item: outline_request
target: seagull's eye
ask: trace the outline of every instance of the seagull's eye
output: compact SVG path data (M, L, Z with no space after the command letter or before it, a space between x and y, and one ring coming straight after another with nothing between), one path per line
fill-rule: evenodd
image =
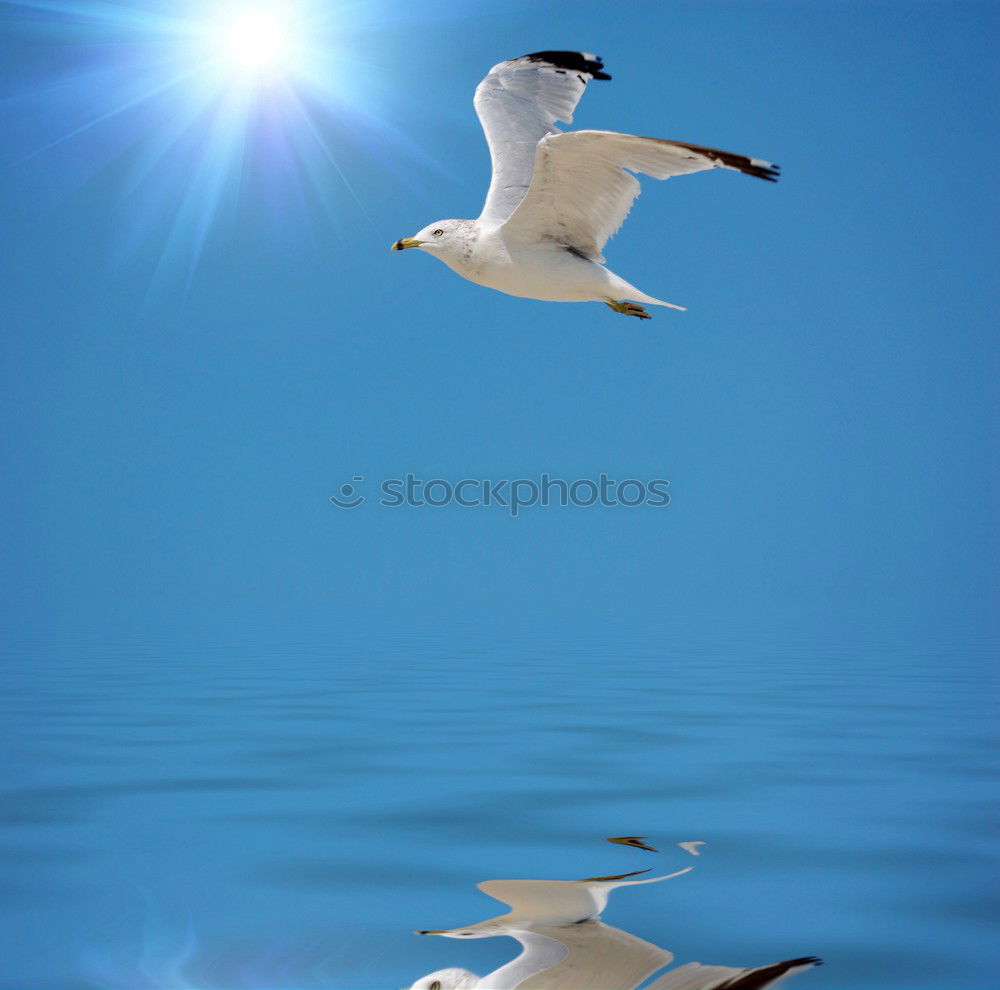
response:
M437 237L442 236L444 232L443 229L439 228L433 231L433 236Z

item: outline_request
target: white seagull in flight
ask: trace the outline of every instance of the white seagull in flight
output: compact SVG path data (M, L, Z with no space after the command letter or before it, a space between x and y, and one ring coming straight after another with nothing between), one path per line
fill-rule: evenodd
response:
M474 103L490 149L493 173L483 212L477 220L450 219L433 222L413 236L394 242L393 250L417 248L437 257L465 279L514 296L560 302L599 301L620 313L648 320L650 314L638 303L683 308L649 296L605 267L602 251L606 242L621 226L641 188L633 172L661 179L721 167L772 181L777 181L780 168L770 162L695 145L597 130L563 132L555 127L556 121L571 123L574 110L590 79L607 80L600 57L586 53L547 51L519 57L494 66L476 89Z

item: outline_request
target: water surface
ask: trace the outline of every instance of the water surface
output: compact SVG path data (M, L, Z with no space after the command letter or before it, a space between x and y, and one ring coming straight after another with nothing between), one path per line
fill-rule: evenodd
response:
M794 981L805 989L983 990L994 985L998 954L988 928L997 860L995 711L986 674L989 651L743 646L627 649L546 644L460 649L424 641L417 645L15 651L7 656L2 831L2 990L76 990L80 988L392 988L446 965L487 972L513 955L509 939L462 942L416 938L412 931L471 923L498 913L474 883L498 877L574 878L654 867L664 873L697 862L693 873L613 899L604 919L689 961L750 966L815 953L827 963ZM659 855L602 841L626 834L649 836ZM708 842L696 862L673 844L694 838Z

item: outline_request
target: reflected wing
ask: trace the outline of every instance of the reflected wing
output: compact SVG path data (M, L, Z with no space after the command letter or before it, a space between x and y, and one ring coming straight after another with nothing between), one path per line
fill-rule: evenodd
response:
M508 905L512 909L509 918L525 919L532 923L557 925L573 923L591 918L602 908L606 898L599 904L588 884L575 881L557 881L512 879L483 881L477 887L490 896Z
M610 843L626 845L657 853L657 850L646 842L646 836L628 836L626 837L613 837L606 840Z
M698 963L690 963L668 972L648 986L645 990L760 990L774 985L785 976L822 964L818 957L804 957L752 969L716 966L704 966Z
M480 890L511 907L511 914L497 920L502 923L526 922L534 931L540 925L569 925L593 918L603 910L611 891L620 887L655 883L690 872L692 866L668 875L638 880L627 879L648 870L611 877L592 878L579 881L513 880L489 880L477 885Z
M585 53L545 51L524 56L495 65L475 90L474 105L485 134L492 160L492 179L480 219L501 222L507 219L523 198L530 183L537 144L546 135L559 133L554 125L556 121L571 123L573 112L590 78L609 79L598 56Z
M560 942L566 948L563 957L546 968L539 969L512 985L517 990L633 990L651 975L670 962L673 957L670 952L618 929L594 920L582 924L556 928L541 927L534 929L531 934ZM493 983L483 982L483 987L492 987Z
M720 167L731 169L771 181L777 181L779 168L769 162L704 147L604 131L586 130L566 133L554 132L542 138L537 147L529 189L502 229L512 237L528 242L553 241L601 262L604 244L622 225L640 191L640 184L632 173L639 172L661 179Z

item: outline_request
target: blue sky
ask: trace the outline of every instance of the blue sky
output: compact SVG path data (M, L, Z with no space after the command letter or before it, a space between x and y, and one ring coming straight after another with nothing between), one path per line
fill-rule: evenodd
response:
M743 621L948 637L985 634L994 557L995 301L991 283L997 200L992 176L995 7L977 3L634 3L610 18L606 4L311 4L312 75L285 93L240 97L223 77L208 86L189 38L161 15L198 17L197 5L76 3L1 5L4 130L2 212L4 582L11 626L24 637L234 635L252 626L269 632L453 628L560 636L583 630L658 634L680 620L709 629ZM610 265L648 292L690 307L639 324L596 305L555 305L509 298L462 281L427 256L389 253L388 244L438 217L477 216L490 170L470 98L477 80L499 59L553 46L600 51L614 80L588 87L575 124L708 144L781 162L785 177L775 186L721 171L644 185L644 194L607 253ZM669 508L538 508L515 519L492 509L335 508L327 499L356 474L369 485L410 472L422 477L665 477L672 483ZM167 85L181 71L195 81Z

